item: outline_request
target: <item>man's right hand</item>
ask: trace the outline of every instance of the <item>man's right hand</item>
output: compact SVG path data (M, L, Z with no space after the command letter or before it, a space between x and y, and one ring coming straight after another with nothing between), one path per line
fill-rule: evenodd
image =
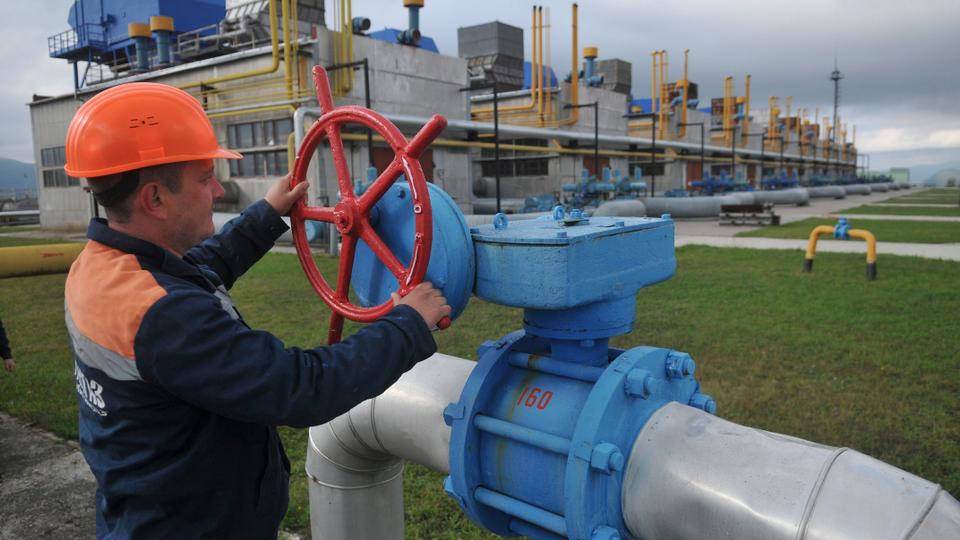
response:
M9 372L13 372L16 368L16 364L14 359L12 358L8 358L10 359L4 359L4 365L5 369Z
M417 286L405 296L401 297L396 293L392 293L392 297L395 305L399 305L403 304L408 305L418 312L424 320L428 327L434 328L442 318L451 314L451 306L447 304L447 301L440 291L432 286L431 282L423 282Z

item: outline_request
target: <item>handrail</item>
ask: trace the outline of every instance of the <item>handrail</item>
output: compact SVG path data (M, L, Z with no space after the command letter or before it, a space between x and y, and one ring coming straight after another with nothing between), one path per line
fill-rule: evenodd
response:
M275 2L285 2L288 0L268 0L268 9L270 20L272 55L272 61L269 67L255 69L249 71L225 75L204 80L204 79L178 86L180 89L186 89L207 86L217 83L252 77L276 72L280 65L279 44L276 10ZM285 28L288 22L284 18L283 24Z

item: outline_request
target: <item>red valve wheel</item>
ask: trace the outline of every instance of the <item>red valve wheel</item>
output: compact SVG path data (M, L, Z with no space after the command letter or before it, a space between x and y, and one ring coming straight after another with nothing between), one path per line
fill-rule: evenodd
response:
M348 298L357 242L362 239L400 283L398 293L402 296L421 283L427 271L432 245L432 214L428 189L419 158L430 143L442 132L447 123L444 117L436 115L408 142L395 125L381 115L369 109L357 106L334 107L325 68L315 65L313 72L318 99L322 115L311 127L298 150L291 179L291 187L304 181L311 158L323 139L329 140L340 191L340 201L333 207L309 206L301 200L291 211L292 231L298 257L309 281L317 293L332 309L327 341L332 344L340 341L344 317L361 322L371 322L385 315L393 306L392 299L372 308L353 305ZM371 210L402 173L410 186L415 222L415 235L411 259L407 266L400 262L376 232L369 219ZM377 132L391 147L396 155L390 164L360 197L356 196L345 156L340 129L345 124L361 124ZM336 289L332 288L322 275L314 262L306 235L305 220L313 220L334 224L341 235L341 251ZM449 327L449 317L439 323L440 328Z

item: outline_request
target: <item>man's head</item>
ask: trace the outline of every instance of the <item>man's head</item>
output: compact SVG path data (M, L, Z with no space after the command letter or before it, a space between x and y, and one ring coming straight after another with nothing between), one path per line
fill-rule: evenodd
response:
M67 163L64 170L72 176L87 178L95 197L106 210L112 226L137 231L140 236L181 253L182 243L190 239L195 243L212 234L212 204L224 191L213 175L213 158L239 159L242 155L219 147L211 123L197 100L184 91L166 85L151 83L130 83L116 86L96 95L80 107L69 126L66 143Z

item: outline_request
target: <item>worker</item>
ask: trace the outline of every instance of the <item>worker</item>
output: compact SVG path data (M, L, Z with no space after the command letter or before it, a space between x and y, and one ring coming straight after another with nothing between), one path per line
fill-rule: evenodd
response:
M104 91L80 106L68 128L66 173L85 178L107 218L90 221L87 245L71 267L65 286L66 323L74 353L81 450L96 479L96 529L98 537L196 538L275 538L288 504L289 464L275 426L305 427L325 423L365 400L378 396L416 363L436 352L431 330L451 310L441 293L425 282L402 298L394 295L395 308L339 344L307 350L287 346L275 336L249 327L227 291L288 229L281 217L307 193L305 181L291 189L286 177L214 235L212 204L225 192L215 175L214 159L240 159L242 155L219 147L212 127L199 103L185 91L154 83L127 83Z

